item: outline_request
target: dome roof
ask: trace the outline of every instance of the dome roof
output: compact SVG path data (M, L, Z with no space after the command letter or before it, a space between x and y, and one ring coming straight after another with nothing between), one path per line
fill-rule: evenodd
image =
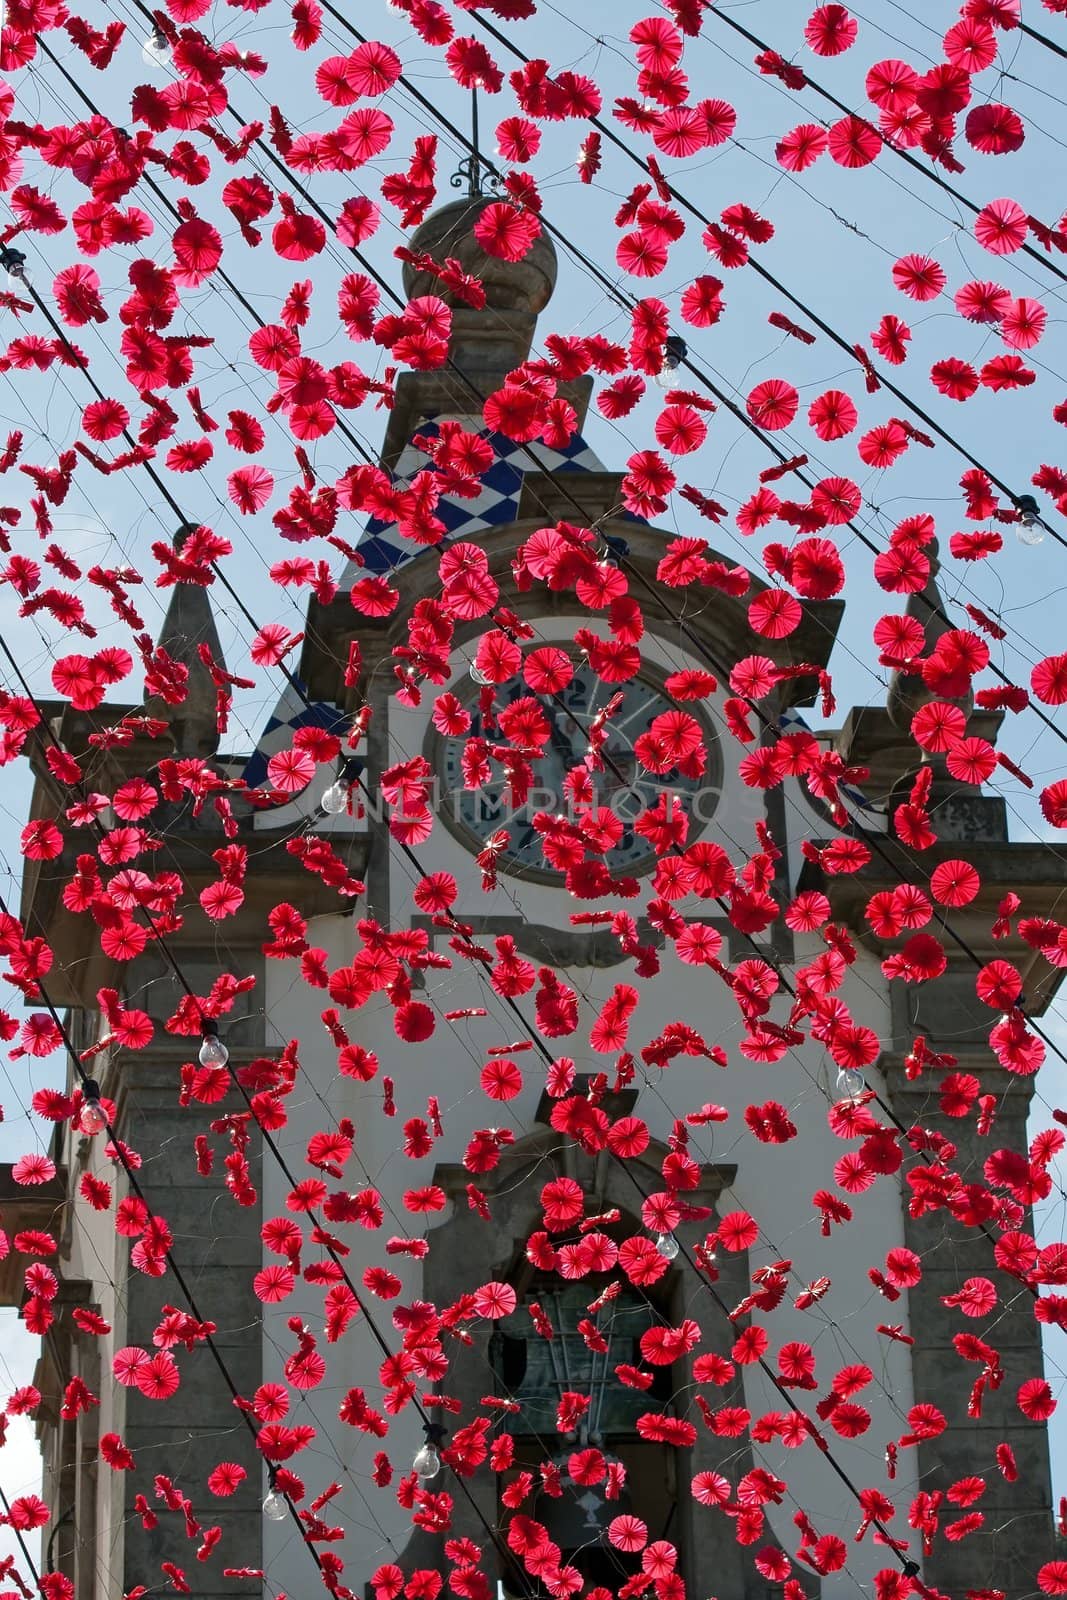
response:
M486 252L473 235L473 226L486 207L497 202L491 197L462 197L437 209L427 217L411 237L410 250L431 255L439 262L453 256L467 273L481 279L486 295L486 310L502 312L523 312L537 316L547 303L555 286L558 268L556 252L549 236L542 232L521 262L505 261ZM457 310L465 304L443 286L439 278L405 263L403 267L404 290L409 298L427 294L437 294Z

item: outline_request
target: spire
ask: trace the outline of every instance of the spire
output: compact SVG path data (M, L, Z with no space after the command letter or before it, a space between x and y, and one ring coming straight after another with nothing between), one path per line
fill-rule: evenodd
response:
M499 190L500 181L487 162L480 157L479 116L477 88L471 87L471 113L472 131L469 154L460 162L456 172L451 175L450 183L453 188L462 188L466 183L468 197L473 199L482 197L488 188L494 194Z
M508 374L530 357L539 312L547 305L555 286L558 267L556 253L549 235L542 231L521 261L506 261L483 250L472 229L487 206L511 202L472 192L435 210L415 231L409 243L413 257L425 256L441 266L452 259L462 272L481 281L485 303L476 309L452 290L436 271L406 261L402 269L405 297L438 296L450 306L452 322L447 364L431 371L406 371L399 378L383 444L382 464L394 471L413 434L429 419L480 417L483 400L503 385ZM575 408L580 428L587 411L592 383L587 377L559 387ZM458 179L473 190L483 180L472 178L465 165Z
M215 684L208 669L200 659L197 646L206 643L216 663L224 667L222 649L208 592L202 585L178 582L173 586L168 607L157 642L172 659L188 668L186 695L180 704L170 705L155 697L145 696L160 708L156 713L171 724L177 755L209 758L215 754L219 740ZM174 549L179 552L196 525L190 523L182 526L173 537Z

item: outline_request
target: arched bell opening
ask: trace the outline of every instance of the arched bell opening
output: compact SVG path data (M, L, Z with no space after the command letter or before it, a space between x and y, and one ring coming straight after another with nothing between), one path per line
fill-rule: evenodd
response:
M514 1465L498 1482L498 1505L503 1516L512 1487L528 1473L533 1483L521 1510L543 1525L562 1565L576 1570L587 1590L600 1586L615 1594L641 1567L641 1553L619 1550L608 1537L613 1519L632 1514L646 1525L649 1541L666 1539L679 1546L680 1564L684 1537L679 1509L680 1450L640 1435L639 1418L650 1412L673 1416L682 1363L650 1366L642 1349L642 1336L654 1327L670 1325L680 1283L673 1269L648 1289L620 1282L617 1268L566 1283L556 1272L540 1272L520 1254L509 1277L519 1299L514 1313L499 1324L489 1344L489 1358L501 1390L519 1407L501 1422L514 1441ZM504 1575L503 1592L528 1599L531 1583L540 1592L536 1578L524 1569L521 1584L514 1573ZM619 1243L641 1228L637 1220L623 1216L602 1230ZM561 1409L574 1394L583 1402L570 1430L559 1430ZM553 1236L556 1248L580 1240L578 1234Z

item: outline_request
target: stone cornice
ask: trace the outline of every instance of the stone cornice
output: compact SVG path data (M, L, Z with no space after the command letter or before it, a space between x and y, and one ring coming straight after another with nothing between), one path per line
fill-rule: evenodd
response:
M906 1074L904 1054L886 1051L878 1058L877 1069L884 1076L889 1097L894 1104L909 1103L908 1114L921 1121L918 1103L928 1106L930 1114L941 1115L938 1105L941 1083L948 1070L969 1072L980 1076L982 1092L995 1094L999 1116L1025 1116L1034 1093L1035 1078L1007 1072L997 1064L989 1049L960 1047L954 1052L958 1065L951 1069L939 1069L926 1066L919 1078L909 1079ZM962 1133L972 1126L963 1119L950 1119L948 1126L958 1126ZM910 1102L916 1102L914 1111Z
M344 688L342 664L348 659L348 640L357 639L369 666L407 639L407 619L418 600L438 593L438 561L416 556L390 575L390 583L400 592L400 602L388 618L370 619L355 613L346 595L339 595L328 607L310 600L300 673L312 698L357 703L363 693L358 687ZM682 595L656 580L656 568L674 534L617 516L602 525L601 532L624 541L630 551L626 559L632 591L653 631L659 623L677 643L677 618ZM545 516L531 514L521 521L480 533L477 540L489 559L489 571L500 585L507 605L523 617L546 616L597 621L571 591L554 593L540 585L526 593L516 591L510 563L519 545L546 522ZM687 631L727 667L750 652L752 636L747 614L750 600L769 586L753 573L750 590L740 599L708 589L708 601L686 620ZM787 639L761 641L762 652L784 666L808 662L823 668L828 661L843 610L842 601L804 601L800 626ZM815 676L781 683L779 693L783 705L813 703L819 689ZM459 645L484 633L484 618L457 628L456 640ZM735 562L708 546L705 556L731 567ZM578 486L584 474L567 474L567 480ZM573 506L564 520L574 520Z
M118 967L101 952L97 927L89 913L72 913L63 905L62 888L75 874L77 855L92 851L95 840L91 834L64 829L64 852L52 862L33 864L49 870L25 874L20 912L29 933L44 936L57 957L48 978L49 995L58 1006L93 1005L97 988L115 982ZM226 921L227 942L231 947L257 950L270 937L266 914L283 899L294 903L305 917L349 913L353 904L304 867L287 849L291 829L239 833L236 842L249 845L249 869L244 885L245 900L238 912ZM205 931L195 895L219 876L211 852L226 842L220 823L212 832L166 831L165 849L138 862L145 870L177 870L183 878L184 890L182 905L195 923L167 936L167 943L177 954L204 946ZM331 834L329 841L354 876L361 877L366 868L369 841L367 834Z
M1014 933L1008 939L994 940L992 930L1002 898L1010 889L1021 895L1022 909L1012 920L1014 927L1019 916L1053 917L1062 906L1065 888L1062 864L1045 845L1017 842L985 842L969 845L951 840L941 841L917 856L889 835L878 837L878 850L864 869L852 874L825 874L816 864L806 861L798 879L798 890L819 889L830 899L833 921L844 923L864 947L882 958L899 948L905 936L884 940L873 933L864 915L870 897L905 882L922 882L942 861L972 858L983 882L978 896L968 906L945 908L944 919L936 914L926 930L941 938L952 970L977 971L970 955L945 930L946 922L982 963L1002 957L1016 964L1023 978L1027 1008L1039 1016L1051 1001L1063 977L1064 969L1055 968ZM813 840L817 848L824 848L829 840Z

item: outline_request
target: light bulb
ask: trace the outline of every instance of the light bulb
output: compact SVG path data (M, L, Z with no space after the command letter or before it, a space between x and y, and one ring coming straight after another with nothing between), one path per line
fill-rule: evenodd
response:
M91 1097L85 1099L81 1108L78 1120L78 1125L81 1132L88 1136L93 1136L102 1132L107 1128L107 1116L98 1098Z
M171 54L171 48L162 29L158 25L153 28L148 37L144 42L142 50L142 57L146 65L153 67L165 66L169 61Z
M441 1462L439 1454L433 1443L427 1440L415 1454L412 1464L412 1469L421 1481L430 1481L440 1472Z
M659 371L654 376L654 382L663 390L670 390L678 387L682 381L682 376L679 371L682 362L688 354L687 344L679 336L671 335L665 341L663 362Z
M1040 515L1040 506L1035 496L1025 493L1018 496L1014 502L1019 518L1015 525L1016 538L1022 543L1029 546L1036 546L1044 541L1046 530Z
M839 1099L853 1099L862 1093L866 1085L863 1073L857 1069L841 1068L838 1072L836 1082L836 1091Z
M0 247L0 264L7 273L9 287L15 291L19 286L29 289L32 285L32 278L26 266L26 258L25 253L11 246Z
M204 1036L198 1054L199 1063L204 1067L213 1066L225 1066L229 1059L229 1051L227 1047L215 1033L206 1032Z
M677 1257L680 1247L672 1233L658 1235L655 1242L656 1251L664 1260L671 1261Z
M288 1512L287 1502L283 1494L278 1489L271 1489L262 1502L262 1514L268 1521L279 1522L285 1520Z
M348 784L339 779L323 792L320 802L322 810L328 815L341 815L347 810L350 788Z
M469 666L469 676L475 683L481 686L490 686L491 680L483 675L475 662L471 662Z
M1020 522L1015 525L1016 538L1021 544L1031 547L1037 546L1043 543L1046 535L1045 527L1039 518L1024 514Z

